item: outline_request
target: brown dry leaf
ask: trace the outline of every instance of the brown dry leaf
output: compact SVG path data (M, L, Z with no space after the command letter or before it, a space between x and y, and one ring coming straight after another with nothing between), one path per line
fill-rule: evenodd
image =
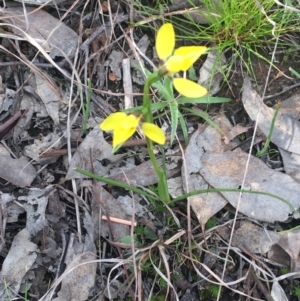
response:
M19 187L23 187L30 186L37 174L35 169L29 161L25 157L21 157L17 159L13 159L3 146L0 146L0 177L5 180Z
M16 91L8 88L7 89L6 85L2 84L2 78L0 75L0 111L1 115L0 117L0 121L4 121L9 115L14 110L12 109L14 106L18 101L18 99Z
M43 158L39 157L41 154L49 148L51 148L54 146L58 148L62 147L66 140L65 137L61 137L61 134L58 127L57 129L55 129L46 136L42 136L38 139L34 139L33 143L27 146L25 146L24 151L23 150L24 155L32 159L36 162L38 162L42 164L47 164L52 163L57 161L57 157Z
M197 217L199 222L203 227L207 221L224 207L227 203L226 199L222 195L218 193L208 193L206 194L197 195L189 197L190 202L191 206ZM210 186L200 174L192 174L189 178L189 185L190 191L211 188Z
M240 151L235 152L215 153L206 153L201 156L202 165L201 174L209 184L215 188L230 188L239 189L244 176L246 163L249 155ZM290 176L268 168L262 161L252 155L245 184L245 189L270 193L283 198L291 203L294 208L299 208L300 204L300 188L299 183L292 179ZM279 199L269 196L260 194L244 193L241 200L239 211L244 214L257 220L270 222L281 221L285 221L293 211L291 207ZM231 192L219 192L236 208L239 197L239 193Z
M115 168L111 171L112 174L110 178L121 182L130 183L129 185L146 187L147 186L157 184L158 178L151 161L147 161L128 170L124 170L123 168ZM178 164L172 169L167 169L167 178L171 178L173 176L178 173L179 169ZM161 167L162 161L163 160L159 159L157 161Z
M269 85L273 82L279 78L281 78L283 76L287 76L284 74L285 73L279 70L275 76L269 83ZM288 78L291 79L293 78Z
M29 37L41 45L46 52L49 52L50 58L54 58L57 56L70 56L75 54L78 41L78 35L72 29L68 27L62 22L41 9L37 10L31 7L26 7L27 14L25 19L23 7L13 7L2 9L0 12L2 16L6 17L5 21L7 22L6 26L8 26L10 31L11 31L17 35L18 39L22 39L30 41Z
M272 261L282 265L285 266L289 266L290 264L290 257L284 250L284 249L277 244L275 246L274 244L268 252L267 257L267 258Z
M46 206L47 208L48 200L49 196L54 193L55 189L50 185L43 189L35 188L30 188L27 196L23 195L18 198L19 201L27 201L23 206L26 211L27 215L26 224L26 228L32 236L36 235L40 231L44 229L48 224L48 222L45 216Z
M184 194L183 188L182 185L182 178L181 176L179 177L171 178L167 180L168 188L168 190L170 194L172 197L173 198L179 197Z
M235 230L234 235L232 239L232 245L239 248L243 247L253 253L264 254L268 252L273 245L279 241L279 236L273 231L268 231L248 221L243 221L239 228Z
M298 154L292 153L279 148L280 154L282 158L285 173L289 175L294 179L299 182L300 182L300 167L299 169L300 163L300 155Z
M2 212L6 213L5 214L6 219L7 223L14 223L18 221L19 215L25 212L25 210L15 202L16 198L14 195L7 193L4 193L0 194L0 203L2 208Z
M66 256L65 263L67 266L62 278L61 288L59 292L57 293L58 297L53 299L53 301L64 301L68 300L73 301L79 301L88 300L89 296L89 292L91 288L95 286L95 282L97 263L95 262L96 256L96 249L94 243L88 234L87 236L86 234L84 243L80 243L73 239L69 240L74 243L68 246L67 258ZM73 270L70 272L68 271Z
M198 130L192 135L185 153L186 166L188 174L195 173L199 172L202 166L201 158L202 154L209 152L216 152L220 153L231 149L231 145L225 145L222 141L222 137L219 131L218 131L212 127L205 125L201 125L203 126L199 126ZM232 128L228 120L224 114L221 114L213 120L221 129L222 127L222 132L226 135Z
M119 202L119 200L115 199L112 195L99 185L99 182L94 182L93 187L93 196L92 200L93 204L92 218L91 216L94 231L93 236L95 237L99 237L99 231L101 236L106 238L111 236L109 225L107 221L98 221L101 216L100 212L108 212L109 216L125 220L129 220L131 218L126 215ZM116 223L111 222L111 229L113 233L114 237L112 240L118 242L124 237L130 234L130 227L122 224ZM101 209L100 203L100 201L103 204ZM96 200L95 197L100 198Z
M37 256L36 252L38 246L30 241L30 235L27 229L22 229L14 238L11 247L3 263L1 272L0 293L0 300L7 300L6 287L10 293L10 297L12 298L19 292L22 280L26 273L31 269L34 262ZM3 278L4 282L1 282Z
M188 185L188 187L184 187L186 191L190 192L194 190L207 189L211 187L201 175L199 172L202 167L201 156L206 152L222 152L227 150L227 146L223 144L220 132L211 127L208 127L199 129L193 134L185 151L185 157L186 163L182 170L183 183ZM224 207L228 203L220 193L209 193L207 194L196 195L189 198L192 208L201 224L204 225L208 219ZM214 121L222 127L222 131L225 132L229 131L230 125L224 114L222 114Z
M103 132L99 128L99 126L95 126L95 128L86 136L84 140L77 149L77 150L73 157L66 176L66 180L77 178L86 178L86 177L75 171L74 168L79 167L86 170L92 172L91 160L93 160L94 173L105 176L112 168L112 163L117 161L121 159L124 155L112 155L112 146L108 143L106 141L103 136Z
M233 127L232 128L227 134L224 138L224 143L227 144L233 139L239 135L243 133L247 132L250 127L251 126L248 126L246 127L239 124L238 124Z
M295 229L297 230L291 230L278 233L280 238L278 245L282 247L285 251L285 252L289 254L291 258L291 272L300 272L300 263L299 259L300 247L300 229ZM300 275L296 277L299 279Z
M105 13L109 11L109 5L107 1L105 1L101 3L101 7L103 12Z
M280 112L284 114L288 115L298 120L300 119L300 95L298 94L296 94L285 100L281 102L280 108Z
M283 161L284 169L285 173L289 175L295 179L296 181L300 182L300 168L299 170L300 162L300 155L295 153L292 153L283 149L279 148L280 153ZM300 95L296 94L285 100L281 102L280 111L282 113L288 115L297 120L299 120L300 116Z
M59 90L55 83L48 77L47 79L46 76L42 77L40 75L36 74L32 74L29 81L36 93L40 98L44 104L49 115L52 119L54 123L54 124L58 125L59 123L59 112L60 106L62 102L62 98L60 94Z
M109 55L109 56L105 64L109 66L111 71L114 75L115 80L119 81L120 80L122 79L122 73L121 71L122 61L124 57L124 53L121 51L113 49Z
M266 106L256 91L252 87L250 79L246 77L244 84L244 88L242 96L242 99L245 109L252 120L256 120L260 129L266 136L269 134L272 120L275 113L275 109ZM279 111L278 115L275 122L275 125L271 141L279 147L285 150L298 154L300 154L300 123L295 119L289 116L284 114ZM259 109L260 108L260 113L258 116Z

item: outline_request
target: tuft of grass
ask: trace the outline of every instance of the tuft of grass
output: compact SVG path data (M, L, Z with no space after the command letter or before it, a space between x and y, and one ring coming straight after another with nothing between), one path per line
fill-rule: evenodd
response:
M288 274L290 271L288 267L281 267L279 271L279 274L282 275Z
M195 44L211 46L211 50L216 50L215 70L221 58L222 53L231 50L232 57L227 65L222 64L224 70L219 70L227 82L230 71L238 58L242 61L248 73L255 77L252 67L252 61L251 57L254 55L270 64L268 51L270 50L265 51L266 55L260 50L275 44L277 37L280 37L280 45L286 50L296 48L284 35L290 32L298 31L300 23L300 18L297 12L286 9L282 6L278 6L273 0L224 0L220 1L212 0L206 0L200 1L204 4L197 8L192 0L187 0L187 5L193 10L183 10L181 14L172 13L168 14L176 30L177 36L177 40L183 40L194 41ZM163 0L157 0L155 6L151 8L141 4L140 0L136 1L136 8L141 15L148 16L152 16L152 20L156 18L152 15L155 15L159 18L163 11L167 12L166 7L169 5ZM198 23L199 19L205 20L205 24ZM184 12L185 17L181 17ZM193 17L196 13L197 17Z
M160 278L159 278L158 282L158 286L162 289L166 289L168 285L166 281L164 279Z
M296 288L295 286L293 292L295 296L299 299L300 299L300 286L296 286Z
M203 289L199 291L200 299L201 300L205 300L209 299L210 295L208 290L204 289Z
M212 228L218 225L218 222L216 218L213 217L209 219L208 220L205 225L205 229L207 230Z
M298 17L293 11L287 11L282 7L276 6L274 2L269 0L262 0L258 1L252 0L225 0L221 1L207 0L202 0L203 4L207 12L213 13L205 13L203 8L197 10L198 13L208 20L209 25L203 25L196 23L190 16L189 23L194 25L199 30L196 38L218 45L219 49L223 50L228 47L235 47L241 45L256 45L260 46L265 43L274 41L276 37L293 30L297 29L297 24L299 24Z
M198 40L210 45L216 45L217 49L221 52L228 48L240 50L240 47L251 47L253 51L257 46L261 46L274 43L276 38L288 32L298 30L299 18L295 12L289 11L285 11L283 7L276 6L274 2L269 0L262 0L258 1L254 0L225 0L221 1L207 0L203 0L203 6L207 9L200 8L195 10L199 15L206 19L208 24L200 24L194 21L191 15L186 14L187 19L180 18L180 22L177 16L173 16L174 24L178 23L177 30L182 33L178 38ZM192 0L190 5L193 6ZM205 11L212 13L205 13Z
M150 261L148 260L147 260L143 263L142 268L142 270L147 273L150 274L154 274L155 271Z
M220 290L221 290L220 295L221 297L222 295L222 287L216 284L210 284L208 288L208 292L209 291L212 298L216 299L218 295Z
M207 0L203 1L204 6L208 12L217 12L214 14L207 14L203 15L203 9L199 9L198 13L207 19L209 23L208 25L197 24L191 17L186 23L194 26L195 30L187 30L185 26L182 26L182 38L186 36L194 36L196 31L196 39L210 45L218 51L217 60L225 50L230 49L233 53L232 58L241 58L249 74L255 75L252 69L251 56L254 55L261 59L268 61L267 55L261 55L260 49L275 43L277 37L281 37L288 32L297 30L300 22L296 13L289 11L285 11L283 7L276 6L274 2L269 0L225 0L221 1ZM226 72L232 68L234 63L233 59L223 74L226 80ZM281 39L281 46L292 46L282 40Z

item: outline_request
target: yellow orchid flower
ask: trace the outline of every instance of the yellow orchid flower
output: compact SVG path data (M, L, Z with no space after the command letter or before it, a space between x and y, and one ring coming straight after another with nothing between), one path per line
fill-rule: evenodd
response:
M156 39L156 50L158 57L166 63L160 68L160 74L176 73L180 71L186 71L197 61L199 57L207 51L207 47L203 46L184 46L180 47L174 51L175 43L175 34L173 26L171 23L166 23L162 25L158 31ZM187 97L195 98L197 97L201 97L207 94L207 90L203 87L190 80L182 78L174 78L173 83L176 90L181 94Z
M123 143L127 140L134 134L140 122L141 116L137 116L132 114L128 115L122 112L118 112L110 115L103 121L100 125L101 130L106 131L113 131L113 148ZM163 145L166 140L164 132L160 128L154 124L146 122L143 122L141 126L143 132L148 138L157 143Z

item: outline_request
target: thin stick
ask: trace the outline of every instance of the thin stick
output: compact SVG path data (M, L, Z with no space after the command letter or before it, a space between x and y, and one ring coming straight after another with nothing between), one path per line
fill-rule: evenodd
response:
M115 218L110 216L109 219L112 223L113 222L121 224L131 226L135 226L133 227L137 226L137 223L136 222L132 223L132 221L125 220L123 219ZM103 219L101 220L106 220L106 221L108 220L107 216L103 215L101 218Z

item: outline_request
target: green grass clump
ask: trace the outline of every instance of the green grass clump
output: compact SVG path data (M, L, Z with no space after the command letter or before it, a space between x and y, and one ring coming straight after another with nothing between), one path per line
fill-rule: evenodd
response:
M218 297L219 291L220 290L221 290L220 295L221 297L223 293L222 288L222 287L216 284L214 284L210 283L206 289L204 289L199 292L201 300L207 300L216 299Z
M249 45L260 46L275 39L276 37L291 31L298 31L299 21L300 19L296 12L288 10L281 6L277 6L275 2L271 0L262 0L258 1L252 0L224 0L220 1L210 0L202 0L203 6L197 8L191 0L187 0L187 6L196 8L195 9L189 16L189 12L185 13L185 19L179 15L175 14L172 19L176 32L181 32L177 37L187 40L200 40L206 44L212 44L217 45L218 49L223 50L229 47L235 48L236 46ZM135 7L141 14L150 16L160 14L162 9L168 5L163 1L157 1L158 4L153 8L142 6L138 0ZM196 12L199 18L207 20L206 24L200 24L195 21L195 17L191 16Z
M210 229L218 225L218 222L216 218L213 217L211 218L206 222L205 227L206 230Z
M290 271L288 267L281 267L279 271L279 275L284 275L289 273Z
M217 72L222 72L226 80L232 67L234 66L235 58L240 58L243 62L248 72L254 76L252 68L252 54L268 62L270 58L269 52L270 46L274 45L278 37L281 46L286 50L294 48L293 44L284 37L285 33L299 31L300 17L296 12L286 9L282 6L278 6L273 0L224 0L220 1L212 0L202 0L203 5L196 7L193 0L187 0L186 6L194 8L193 10L183 10L181 14L175 14L168 17L176 29L178 44L180 41L194 41L195 44L208 46L216 51L216 56L215 69L218 65L218 61L221 61L221 55L224 51L231 50L232 58L227 66L221 63L223 70ZM160 15L165 8L169 5L165 0L160 0L151 8L142 5L137 1L136 8L140 14L148 16L152 15ZM199 19L206 19L206 24L199 24ZM290 4L289 2L283 1L284 4ZM261 50L268 46L266 51ZM199 16L194 17L194 13ZM185 17L182 17L183 12Z
M222 293L222 287L216 284L210 284L208 288L208 292L209 291L212 298L216 299L218 295L220 290L221 290L220 295L221 297Z
M190 23L197 27L199 30L197 37L202 40L218 45L219 48L235 47L238 45L257 45L261 43L269 42L278 36L292 30L294 31L299 23L298 16L293 12L289 11L285 11L283 7L276 6L274 1L266 0L257 1L253 0L225 0L221 1L203 0L203 4L207 11L212 13L204 13L202 8L197 11L208 20L209 25L202 25L195 22L190 17Z
M204 25L194 22L191 17L186 21L181 24L188 23L181 27L182 38L188 36L212 47L217 50L217 60L215 64L217 66L217 61L221 59L221 53L227 50L232 50L232 58L240 58L249 73L255 76L252 66L252 55L269 62L270 56L268 51L261 51L267 46L272 47L275 43L277 37L279 37L280 45L286 49L291 47L293 43L283 42L283 37L286 33L297 30L300 20L296 13L289 11L284 11L284 8L276 6L272 0L262 0L258 1L252 0L224 0L220 1L204 0L203 2L208 12L216 12L216 14L206 14L205 16L209 23ZM228 72L234 65L235 59L231 59L230 62L222 72L226 80ZM199 9L198 12L201 16L203 10ZM190 31L188 25L193 25Z
M300 299L300 286L297 286L295 287L293 292L295 296L299 299Z

